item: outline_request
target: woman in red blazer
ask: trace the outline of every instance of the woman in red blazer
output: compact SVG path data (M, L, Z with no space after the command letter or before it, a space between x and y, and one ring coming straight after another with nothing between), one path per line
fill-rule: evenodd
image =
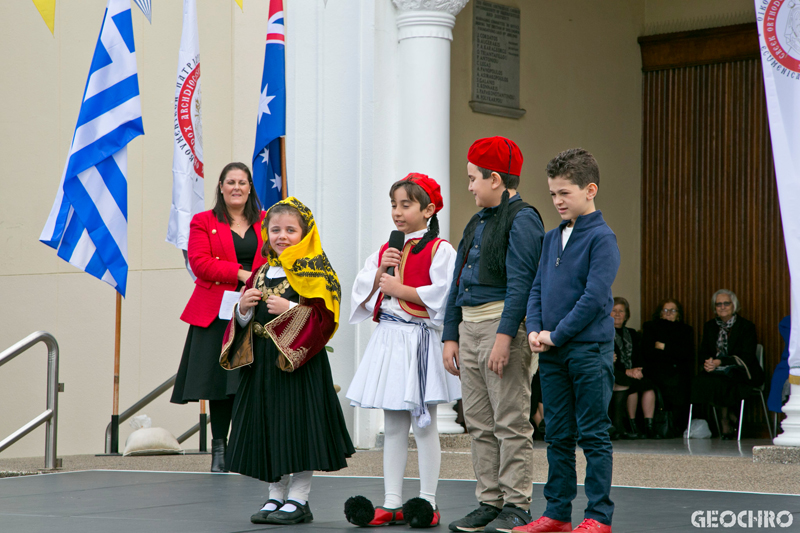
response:
M252 177L249 168L244 163L230 163L221 170L214 209L194 215L191 223L188 250L189 265L197 277L194 291L180 319L190 324L173 391L171 402L181 404L202 399L209 399L212 434L212 472L225 471L224 458L234 397L239 381L238 371L226 371L219 364L223 336L229 320L218 318L224 291L237 291L257 268L266 262L262 250L261 222L265 216L253 187Z

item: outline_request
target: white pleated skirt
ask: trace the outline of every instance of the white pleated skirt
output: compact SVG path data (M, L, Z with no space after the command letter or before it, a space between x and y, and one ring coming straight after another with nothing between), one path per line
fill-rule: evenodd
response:
M413 411L420 403L420 380L418 376L418 347L421 336L420 325L381 321L373 333L346 396L354 407ZM446 371L443 364L441 333L430 327L428 347L425 395L425 403L429 405L452 402L461 398L460 380Z

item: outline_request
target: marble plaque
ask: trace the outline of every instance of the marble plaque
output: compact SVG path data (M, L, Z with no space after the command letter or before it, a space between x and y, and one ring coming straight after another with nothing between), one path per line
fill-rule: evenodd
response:
M519 108L520 58L520 9L482 0L475 0L473 11L473 57L472 100L470 104L474 111L518 117L525 113ZM496 105L506 109L493 110Z

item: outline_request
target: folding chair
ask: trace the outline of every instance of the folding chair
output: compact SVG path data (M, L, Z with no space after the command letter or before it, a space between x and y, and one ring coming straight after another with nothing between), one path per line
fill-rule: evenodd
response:
M772 427L770 424L769 417L765 400L763 393L765 386L766 379L759 387L755 387L751 388L750 397L757 393L760 397L770 438L774 439L774 435ZM741 441L741 436L745 399L743 398L740 405L739 424L737 434L737 441ZM764 346L758 343L756 351L756 358L763 371L764 365ZM687 438L691 438L692 404L690 404L690 409L687 433ZM712 408L717 426L718 432L721 432L716 412L716 408L712 406Z

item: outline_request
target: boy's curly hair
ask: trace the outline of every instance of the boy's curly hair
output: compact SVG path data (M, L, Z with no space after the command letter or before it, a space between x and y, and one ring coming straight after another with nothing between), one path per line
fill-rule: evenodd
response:
M594 156L587 151L581 148L573 148L560 153L554 158L550 160L546 167L546 173L549 178L561 177L576 185L581 189L585 189L590 183L594 183L598 186L600 181L598 164Z

